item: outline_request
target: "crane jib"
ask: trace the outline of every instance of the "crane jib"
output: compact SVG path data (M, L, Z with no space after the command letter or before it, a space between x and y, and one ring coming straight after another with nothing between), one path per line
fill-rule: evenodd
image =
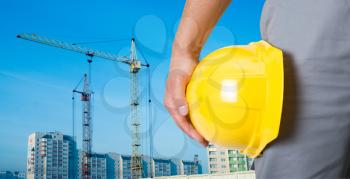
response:
M124 63L130 65L134 63L133 60L125 56L121 56L114 54L109 53L84 47L77 45L70 44L62 41L50 39L46 37L40 36L33 34L24 33L22 34L18 34L17 37L23 39L43 44L51 46L68 50L87 55L87 56L92 57L98 57L109 60ZM149 64L145 64L141 63L141 66L149 67Z

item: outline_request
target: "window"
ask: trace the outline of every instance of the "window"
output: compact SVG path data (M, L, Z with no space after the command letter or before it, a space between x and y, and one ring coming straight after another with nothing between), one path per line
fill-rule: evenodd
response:
M228 154L237 154L237 151L232 150L228 150Z
M215 158L209 158L209 161L212 162L214 162L218 160Z
M214 148L216 147L212 144L210 144L209 143L208 148Z
M216 152L214 151L209 151L209 155L216 155Z

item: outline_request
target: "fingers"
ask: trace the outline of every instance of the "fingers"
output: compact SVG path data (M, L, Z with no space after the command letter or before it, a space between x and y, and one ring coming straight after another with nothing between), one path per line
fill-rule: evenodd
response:
M167 109L173 118L178 127L188 135L202 144L202 145L207 146L208 142L203 138L193 126L190 120L189 121L188 115L189 111L187 102L185 96L185 89L187 84L186 80L188 79L186 77L179 75L175 75L169 74L164 102L164 104Z
M170 114L172 115L177 126L184 132L193 139L197 141L203 145L204 147L208 146L208 141L205 140L198 132L193 126L188 117L187 116L183 116L178 114L177 111L173 110L169 110Z

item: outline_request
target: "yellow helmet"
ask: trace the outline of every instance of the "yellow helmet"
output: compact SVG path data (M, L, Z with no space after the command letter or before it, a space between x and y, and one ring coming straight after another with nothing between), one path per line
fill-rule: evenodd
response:
M205 139L214 144L238 150L251 157L257 157L268 143L275 139L278 135L282 109L283 93L283 56L281 51L264 41L259 41L243 46L231 46L219 49L206 56L197 66L187 87L186 96L189 105L190 119L194 126Z

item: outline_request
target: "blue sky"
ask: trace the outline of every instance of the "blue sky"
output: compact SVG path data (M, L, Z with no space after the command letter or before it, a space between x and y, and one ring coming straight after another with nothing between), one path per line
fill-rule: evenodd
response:
M140 50L151 65L151 91L153 102L153 123L154 155L162 157L174 157L191 160L194 154L199 154L206 172L207 170L206 150L184 135L175 125L161 103L163 98L166 75L168 68L171 45L185 0L168 1L160 0L150 0L146 1L138 0L107 0L103 1L91 0L62 0L58 1L30 0L0 1L0 49L1 53L0 60L0 170L25 170L26 162L27 139L30 133L37 131L60 131L67 135L72 135L72 122L71 91L87 69L86 57L83 55L15 38L18 33L34 33L56 39L74 43L102 40L119 39L127 39L134 35ZM93 130L93 151L101 153L106 152L114 152L128 154L132 151L130 147L131 139L127 125L128 113L129 87L128 74L126 66L96 58L92 65L92 84L95 94L94 101ZM235 0L231 5L214 30L202 52L202 56L220 47L235 44L244 44L254 41L260 40L259 21L263 0ZM86 46L122 55L128 55L129 41L124 40L116 42L95 44L84 44ZM141 119L145 131L150 122L146 120L146 104L147 76L144 70L140 73L141 85ZM76 126L78 145L81 146L81 129L80 104L77 100ZM149 155L149 137L143 137L143 153ZM139 58L144 61L139 52Z

